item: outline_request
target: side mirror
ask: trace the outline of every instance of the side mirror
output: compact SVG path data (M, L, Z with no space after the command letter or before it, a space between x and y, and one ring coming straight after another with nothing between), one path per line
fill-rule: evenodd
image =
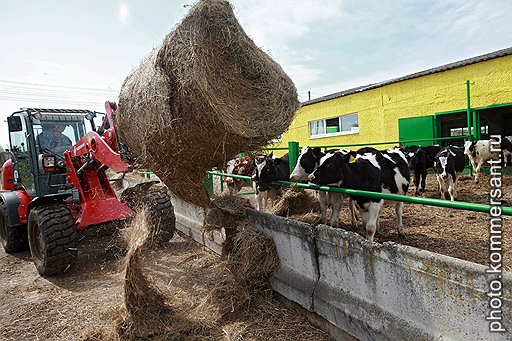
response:
M23 129L21 118L20 116L9 116L11 117L7 117L8 124L8 128L10 132L15 132L22 131Z

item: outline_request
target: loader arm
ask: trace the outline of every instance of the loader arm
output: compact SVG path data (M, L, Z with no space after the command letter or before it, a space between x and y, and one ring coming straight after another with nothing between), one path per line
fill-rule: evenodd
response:
M80 230L87 226L134 216L134 212L123 203L118 200L111 186L106 172L109 168L116 172L126 172L130 170L129 164L123 161L118 151L117 141L113 124L114 107L115 103L106 102L107 116L98 132L92 131L83 136L69 151L64 152L67 171L68 182L78 189L81 197L77 225Z

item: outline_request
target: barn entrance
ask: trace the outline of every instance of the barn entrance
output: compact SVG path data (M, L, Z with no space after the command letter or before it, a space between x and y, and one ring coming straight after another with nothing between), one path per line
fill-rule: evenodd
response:
M407 143L402 143L405 145L417 144L421 145L438 144L443 146L452 145L463 147L465 140L459 137L468 136L467 111L464 109L448 112L439 112L433 115L398 119L399 129L399 141L418 140L422 140L421 142ZM491 135L512 136L512 103L506 103L491 106L475 108L471 109L472 126L471 133L477 140L484 139L489 139ZM429 140L432 138L442 138L448 138L441 141Z
M471 134L475 136L475 139L489 139L491 135L498 135L507 136L512 135L512 103L492 106L487 107L475 108L471 110L472 124L472 129ZM464 109L459 111L444 113L436 113L436 137L447 137L468 136L467 117L467 113ZM455 145L461 147L463 146L463 140L459 139L449 139L442 141L441 145Z

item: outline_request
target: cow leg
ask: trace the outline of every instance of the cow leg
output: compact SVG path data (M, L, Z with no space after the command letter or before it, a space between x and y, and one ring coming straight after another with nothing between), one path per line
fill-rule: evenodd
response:
M453 174L449 174L449 185L448 190L451 200L451 201L455 201L456 195L456 185L457 181L456 174L455 177L455 181L454 179L452 175Z
M446 199L445 188L445 183L441 176L440 175L436 175L439 185L439 187L441 199Z
M372 202L368 204L367 216L366 229L367 238L369 241L373 241L376 231L377 227L377 223L382 205L382 199L380 202L376 203Z
M339 225L339 217L340 211L342 207L343 202L343 198L341 194L335 193L328 193L329 199L330 204L331 202L332 211L332 215L331 219L330 224L333 227L338 227Z
M269 200L270 206L269 204L269 209L273 207L275 202L277 198L277 190L273 189L271 189L266 192L268 193L267 195Z
M507 166L508 160L509 158L512 154L512 152L508 151L509 150L504 150L503 152L504 164L504 168L508 167Z
M479 175L480 169L483 163L481 160L476 167L475 170L475 183L478 183L479 181Z
M396 202L395 207L397 217L398 225L397 227L399 236L400 236L404 237L405 235L403 229L403 219L402 219L404 204L403 202Z
M421 179L421 193L424 193L426 189L426 183L427 173L426 170L423 174L422 172Z
M415 194L416 196L420 194L420 178L421 174L419 172L415 171L414 172L414 176Z
M266 198L267 194L266 191L262 192L260 190L260 192L256 194L257 204L257 210L260 211L265 211L266 202Z
M323 224L327 224L326 210L327 208L327 192L319 191L318 190L317 197L319 201L320 209L321 213L322 221Z
M356 226L357 228L357 221L356 214L355 210L356 210L354 202L350 196L349 199L349 208L351 216L351 226L355 228Z

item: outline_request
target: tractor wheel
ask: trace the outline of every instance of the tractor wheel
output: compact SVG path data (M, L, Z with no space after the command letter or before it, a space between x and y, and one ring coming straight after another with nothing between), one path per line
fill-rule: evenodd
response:
M174 210L169 196L164 188L156 186L147 187L144 183L137 186L128 189L123 192L123 198L128 206L135 211L145 208L149 214L150 231L154 234L153 240L157 246L162 246L171 240L175 232L176 224Z
M26 226L15 226L15 227L7 225L6 209L4 203L0 203L0 239L3 247L6 253L13 253L26 250L28 247Z
M28 219L28 232L30 249L33 260L38 271L43 276L50 276L65 272L69 268L75 263L77 256L77 233L74 221L68 207L64 204L53 204L49 205L42 205L31 210Z

